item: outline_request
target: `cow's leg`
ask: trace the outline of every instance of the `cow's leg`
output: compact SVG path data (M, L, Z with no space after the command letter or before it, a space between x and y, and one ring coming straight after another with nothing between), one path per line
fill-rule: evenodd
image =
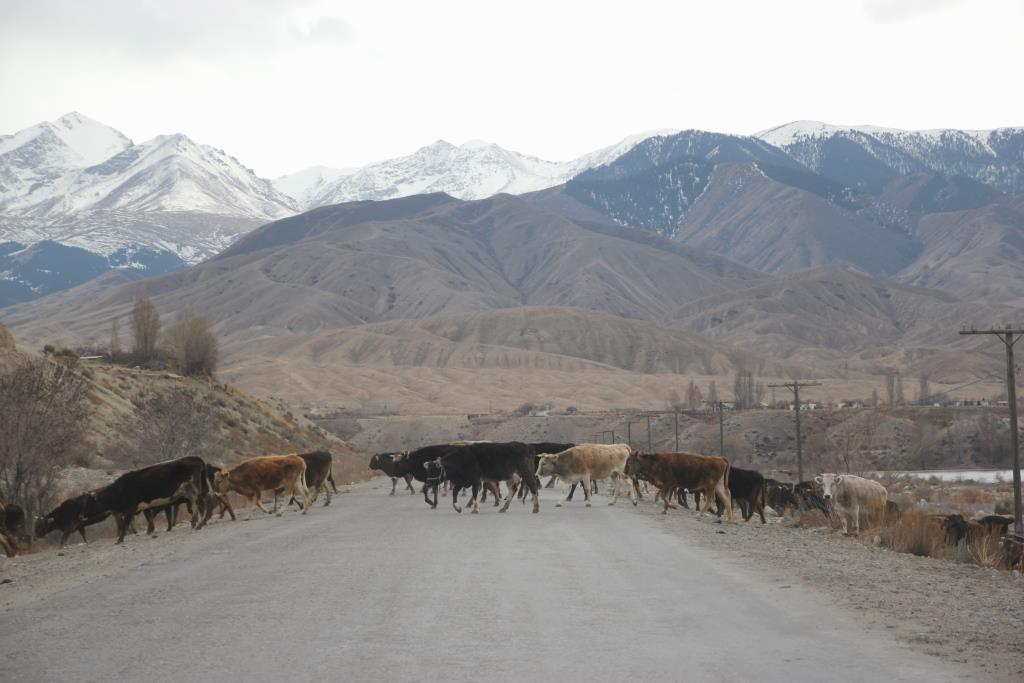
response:
M174 526L175 526L177 513L177 505L172 503L164 511L167 524L167 532L172 531Z
M556 476L552 475L549 479L545 487L546 488L553 488L557 478Z
M572 501L575 491L578 485L578 481L573 481L567 497L565 501Z
M223 507L219 518L223 518L225 511L229 513L232 521L236 521L236 517L227 495L219 495L219 500Z
M855 503L853 507L854 523L855 529L855 533L859 536L860 528L859 520L860 514L860 507L859 503Z
M670 503L670 497L671 491L663 488L659 487L657 495L660 497L663 503L663 514L667 514L669 508L675 509L675 506Z
M318 489L314 490L309 489L306 483L304 474L300 474L293 485L293 493L297 489L302 496L303 501L302 510L302 514L306 514L315 500Z
M725 485L725 479L723 475L715 485L714 492L714 496L717 500L721 500L725 507L726 516L728 521L732 522L732 502L731 495ZM707 495L710 502L711 495L709 491Z
M612 472L612 482L613 492L612 499L607 505L615 505L619 497L620 475L618 472Z
M580 480L579 484L580 483L584 492L585 502L585 507L591 507L591 497L589 480L586 478Z
M479 480L475 480L471 485L471 498L468 504L472 513L477 514L479 511L479 497L483 488Z
M461 513L462 509L458 504L458 495L462 488L460 484L453 484L452 489L452 504L453 508L457 513Z
M328 484L327 480L325 479L321 486L325 496L325 501L324 505L325 507L330 505L332 498L332 493Z
M561 500L557 504L556 502L556 507L560 507L570 500L572 488L571 483L574 487L574 483L567 479L563 479L563 496Z
M432 505L431 501L429 497L429 488L427 483L424 483L421 491L424 497L425 502L429 505Z
M409 474L404 475L404 479L406 483L406 486L409 491L411 495L415 495L416 491L412 484L413 476Z
M533 498L533 504L532 513L539 513L540 506L539 505L539 497L540 483L539 479L533 476L528 479L527 483L530 487Z
M506 512L508 509L521 483L511 479L507 484L509 486L508 493L499 512Z
M394 496L396 492L396 488L398 479L397 477L391 477L392 487L391 491L389 495Z
M127 515L118 513L115 513L115 522L116 520L118 538L115 544L123 544L125 534L127 525Z
M60 543L60 548L64 547L69 537L74 531L62 531ZM83 537L83 542L85 542L84 537L84 527L81 527L77 530L82 533Z

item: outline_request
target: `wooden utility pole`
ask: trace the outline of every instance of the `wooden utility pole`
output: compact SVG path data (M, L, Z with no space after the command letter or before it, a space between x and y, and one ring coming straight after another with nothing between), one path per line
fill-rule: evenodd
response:
M1015 369L1013 348L1015 344L1024 334L1024 329L1015 329L1008 326L1004 329L972 330L962 329L960 335L975 335L984 334L997 336L1004 344L1006 351L1007 392L1010 420L1011 444L1013 464L1014 499L1014 530L1017 535L1024 535L1024 525L1022 521L1021 482L1018 435L1017 405L1015 383Z
M678 411L674 411L674 422L675 444L675 452L679 452L679 424L678 419L679 415Z
M800 417L801 405L799 390L805 387L821 386L821 384L816 382L801 382L795 379L793 382L773 385L769 385L770 387L785 388L789 389L793 392L794 398L795 425L796 433L796 445L798 476L798 482L804 481L803 474L802 449L801 421Z
M648 449L648 453L653 453L652 441L651 424L651 417L649 414L646 416L647 420L647 431Z

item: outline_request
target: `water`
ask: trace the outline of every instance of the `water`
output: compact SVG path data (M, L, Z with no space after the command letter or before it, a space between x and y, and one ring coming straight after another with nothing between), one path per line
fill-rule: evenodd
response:
M972 481L982 483L1009 483L1013 481L1013 474L1011 469L996 470L980 469L972 470L934 470L912 471L878 471L871 473L876 477L890 476L920 479L930 479L934 477L944 482Z

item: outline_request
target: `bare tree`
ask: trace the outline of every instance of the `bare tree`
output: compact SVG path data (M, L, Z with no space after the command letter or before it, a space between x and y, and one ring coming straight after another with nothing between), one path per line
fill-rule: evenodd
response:
M891 408L896 405L896 374L890 372L886 377L886 388L888 401L887 402L889 407Z
M687 408L691 411L696 411L701 405L703 398L702 394L698 386L691 377L687 390L686 401Z
M896 386L895 390L896 396L896 405L905 405L904 391L903 386L902 376L897 374L896 379Z
M739 410L753 408L755 392L753 372L742 367L737 370L734 380L734 387L733 391L735 408Z
M928 375L922 373L919 378L919 390L918 403L922 406L927 406L930 402L929 379Z
M200 453L207 447L209 438L216 432L217 423L209 406L204 405L193 389L179 389L136 398L134 412L122 425L123 440L111 450L109 456L133 467L137 467Z
M35 516L51 503L52 485L58 473L81 453L90 406L86 398L89 382L69 365L44 358L33 358L18 363L7 371L0 372L0 492L0 498L21 505L29 516Z
M210 328L210 321L205 317L193 315L187 308L183 308L175 321L166 331L164 343L166 352L176 363L179 373L186 376L197 375L213 375L216 369L218 358L218 343Z
M112 359L116 359L121 353L120 330L119 319L115 317L112 322L109 346L109 354Z
M144 363L155 359L158 339L160 330L160 316L151 302L147 299L137 299L132 312L132 325L134 337L134 353L138 362Z
M707 402L713 404L718 402L719 400L717 392L716 383L713 379L709 384L708 389L707 398Z
M669 411L679 412L685 409L685 405L682 398L677 390L672 389L669 393L666 399L666 405Z

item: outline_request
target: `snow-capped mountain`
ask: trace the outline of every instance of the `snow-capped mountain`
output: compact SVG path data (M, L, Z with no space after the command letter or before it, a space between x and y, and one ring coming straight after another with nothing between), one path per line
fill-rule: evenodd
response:
M357 172L358 168L339 169L318 165L279 177L272 181L273 186L280 192L290 197L297 202L299 206L305 208L310 207L313 197L322 192L324 187L341 177Z
M0 135L0 209L15 200L35 201L37 192L45 193L51 184L72 171L96 164L119 153L131 146L131 140L114 129L73 112L54 121L42 122L11 135Z
M383 200L423 193L443 192L461 199L480 199L500 193L521 194L558 185L585 170L609 163L647 138L674 132L662 130L630 136L617 143L566 162L553 162L507 150L495 144L481 141L471 141L458 146L442 140L421 148L411 155L374 163L354 170L310 169L278 179L274 184L279 190L286 191L305 208L359 200ZM325 171L335 175L333 181Z
M181 134L161 136L137 145L119 131L76 113L71 113L51 122L44 122L0 138L0 242L6 255L0 262L0 288L7 292L0 303L25 300L76 284L110 269L130 269L138 274L154 274L197 263L223 250L243 233L269 221L296 213L296 203L222 150L195 142Z
M916 173L938 173L947 176L963 176L990 186L1004 193L1017 194L1024 190L1024 128L1002 128L991 130L942 129L913 131L873 126L839 126L813 121L798 121L760 132L757 137L784 150L792 157L812 170L839 182L872 192L879 192L891 179Z

